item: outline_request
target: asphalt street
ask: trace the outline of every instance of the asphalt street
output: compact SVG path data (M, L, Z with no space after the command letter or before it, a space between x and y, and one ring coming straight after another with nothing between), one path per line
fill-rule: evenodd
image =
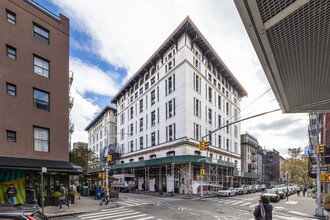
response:
M202 219L213 220L224 220L228 219L233 220L237 219L244 220L254 220L253 213L254 208L258 203L260 193L244 195L240 195L232 197L215 197L186 199L173 197L164 197L150 196L142 194L128 194L122 193L117 201L117 205L115 208L107 209L97 212L83 214L72 217L65 217L60 219L89 220L104 220L108 219L117 220L145 220L149 219L160 220L181 219L198 220ZM285 199L272 204L274 208L273 215L273 220L283 220L287 219L296 220L302 220L309 219L313 216L305 211L306 201L311 203L315 200L308 198L299 198L295 195L289 196L289 202Z

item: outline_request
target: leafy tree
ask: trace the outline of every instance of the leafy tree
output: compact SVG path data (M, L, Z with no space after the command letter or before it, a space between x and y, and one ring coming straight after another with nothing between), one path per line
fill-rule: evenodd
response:
M93 151L87 148L81 146L76 148L71 152L70 153L70 161L78 165L87 170L92 169L94 168L96 160L97 160Z
M308 171L308 156L302 155L303 149L299 147L297 148L289 148L288 151L289 157L285 162L284 160L284 164L282 168L282 172L289 172L291 175L291 182L294 183L303 184L307 186L312 184L312 179L309 178Z

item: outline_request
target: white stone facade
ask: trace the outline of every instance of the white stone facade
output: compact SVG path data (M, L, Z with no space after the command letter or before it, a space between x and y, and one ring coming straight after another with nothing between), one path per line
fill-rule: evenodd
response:
M201 49L195 45L191 48L192 42L188 35L182 34L178 41L171 46L157 62L142 76L136 79L134 86L125 88L126 92L116 98L118 121L118 145L122 154L119 163L127 163L169 156L188 155L201 155L235 163L239 171L241 164L240 132L241 128L239 123L232 125L213 134L210 140L210 149L199 153L198 145L204 135L229 122L233 122L239 118L240 106L240 98L238 93L232 86L212 65L208 64L207 59L203 57ZM185 144L181 144L184 139Z
M94 151L95 155L99 159L104 156L104 150L106 146L117 143L117 109L110 106L106 106L90 123L85 129L88 133L88 148Z

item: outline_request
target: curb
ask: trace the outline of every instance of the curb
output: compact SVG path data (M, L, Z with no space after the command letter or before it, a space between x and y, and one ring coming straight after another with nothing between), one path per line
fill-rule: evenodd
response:
M49 219L60 218L68 216L72 216L77 215L89 213L89 211L86 211L76 212L73 210L72 209L71 213L65 213L58 215L47 215L47 216ZM117 207L117 203L112 201L108 201L114 204L113 205L113 206L105 208L103 209L110 209L115 208Z

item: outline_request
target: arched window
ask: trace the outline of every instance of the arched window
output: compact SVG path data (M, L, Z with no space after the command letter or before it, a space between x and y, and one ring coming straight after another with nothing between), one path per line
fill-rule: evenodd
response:
M134 162L134 159L130 159L129 161L130 163Z
M144 157L139 157L138 160L140 161L144 161Z
M150 159L156 159L156 155L154 154L150 156Z

